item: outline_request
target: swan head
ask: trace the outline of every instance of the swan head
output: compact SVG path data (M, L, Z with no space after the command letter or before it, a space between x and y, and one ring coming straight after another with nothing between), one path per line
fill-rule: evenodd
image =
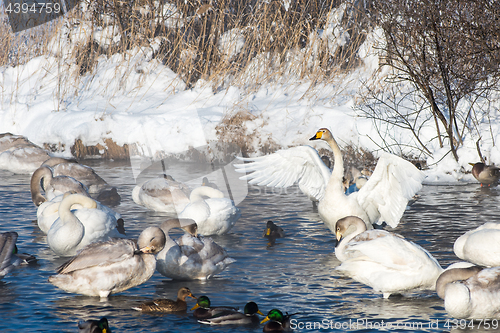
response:
M158 227L148 227L142 231L139 237L137 242L140 252L150 254L156 254L161 251L164 247L166 242L166 238L164 232Z
M458 281L464 281L480 272L484 268L479 266L469 266L471 267L450 268L444 271L438 278L436 282L436 292L440 298L445 299L446 292L448 284Z
M330 131L326 128L320 128L313 137L312 137L308 140L324 140L326 141L330 139L333 139L333 137Z
M179 228L183 229L186 232L196 237L197 235L197 226L196 222L192 219L186 218L172 218L163 222L160 227L163 231L167 235L170 229Z
M353 233L358 234L366 230L366 225L364 221L360 218L355 216L347 216L337 221L335 225L335 233L337 241L337 245L340 243L341 239L348 235L353 234Z
M195 221L191 219L181 219L184 220L184 223L181 223L181 229L182 229L189 234L195 237L198 237L197 231L198 229L198 227ZM189 223L190 224L185 224L185 223Z

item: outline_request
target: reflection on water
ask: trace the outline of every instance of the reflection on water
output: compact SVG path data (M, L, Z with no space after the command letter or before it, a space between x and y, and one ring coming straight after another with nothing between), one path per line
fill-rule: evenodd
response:
M248 195L238 206L243 214L229 235L213 237L237 261L216 277L207 281L172 281L156 272L147 283L110 297L106 300L65 293L46 281L66 259L55 257L47 246L45 237L36 224L36 211L29 194L29 176L0 171L0 200L1 232L14 230L19 233L18 246L21 252L31 253L38 258L38 265L17 269L0 281L0 313L9 320L0 321L0 331L48 331L77 332L77 321L107 316L113 332L159 332L174 331L195 332L233 332L235 328L205 326L195 321L190 313L159 315L143 314L131 309L139 302L155 298L175 298L178 288L188 286L195 296L208 295L214 305L225 305L243 308L246 302L254 300L264 313L275 307L290 313L300 313L293 316L298 331L376 331L382 328L403 331L440 331L454 328L445 326L449 318L444 310L442 301L431 291L415 292L386 299L368 287L336 274L334 269L339 263L334 254L335 240L330 231L321 223L317 212L310 201L295 187L285 190L255 187L248 188ZM452 251L453 241L466 231L489 221L497 222L498 188L482 188L477 185L455 186L427 186L420 191L420 197L405 214L401 224L394 230L430 251L444 267L458 260ZM136 183L129 163L90 161L90 165L112 185L116 186L122 198L121 204L115 208L124 218L127 237L134 238L146 227L159 224L168 217L164 214L150 212L132 202L131 193ZM179 180L198 179L214 171L210 165L169 163L167 172ZM262 234L269 219L285 229L286 237L278 239L270 246ZM237 329L248 332L262 332L262 326ZM151 171L150 177L162 175L162 169ZM196 302L188 299L188 308Z

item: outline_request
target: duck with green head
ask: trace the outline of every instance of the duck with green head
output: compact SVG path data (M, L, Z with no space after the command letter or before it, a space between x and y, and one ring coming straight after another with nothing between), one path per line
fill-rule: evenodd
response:
M194 310L193 316L198 319L205 319L214 317L219 316L232 311L237 311L237 309L233 307L222 306L216 307L211 307L210 299L206 296L200 296L198 299L197 304L190 310Z
M79 332L82 333L111 333L111 331L109 327L108 321L106 317L104 317L99 320L92 320L80 321L78 324Z
M291 331L290 322L290 317L294 314L290 315L284 315L279 309L273 309L268 312L268 315L260 322L263 323L267 322L263 329L263 332L274 332Z
M273 221L268 221L266 225L266 229L265 229L263 237L267 237L268 239L272 239L281 238L285 236L284 230L280 227L276 225Z
M243 313L235 310L231 311L224 312L214 317L202 320L199 320L200 323L212 325L240 325L259 324L260 320L257 314L264 315L258 308L257 304L254 302L249 302L245 305Z

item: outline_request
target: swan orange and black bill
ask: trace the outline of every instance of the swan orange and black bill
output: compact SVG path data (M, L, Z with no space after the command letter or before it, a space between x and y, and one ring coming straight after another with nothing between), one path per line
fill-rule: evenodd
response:
M310 140L318 140L322 138L322 136L323 132L319 131L314 135L314 136L309 139Z

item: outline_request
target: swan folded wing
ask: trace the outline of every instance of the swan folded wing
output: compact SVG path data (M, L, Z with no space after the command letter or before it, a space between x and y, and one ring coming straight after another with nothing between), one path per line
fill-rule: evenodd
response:
M397 226L406 208L408 202L421 188L425 174L419 170L411 163L397 156L391 154L385 153L380 158L372 175L365 185L357 192L351 195L355 195L358 202L366 211L371 221L380 222L384 221L393 228Z
M67 262L60 266L57 270L57 274L67 274L79 270L104 264L108 265L117 262L133 257L138 248L136 243L132 240L124 239L113 239L109 241L93 243L85 247Z
M238 173L251 172L251 173L239 178L243 180L249 180L249 184L274 187L289 187L298 182L299 187L306 195L319 201L323 197L331 172L322 161L316 150L309 146L300 146L287 149L281 150L269 155L253 158L238 158L249 163L241 164L235 164Z
M53 192L51 199L56 196L63 194L69 191L74 191L77 193L85 195L89 197L91 196L88 193L88 188L83 184L79 181L69 176L56 176L58 177L53 177L50 186L53 188L44 190L49 191Z
M373 234L370 240L360 240L356 237L350 241L346 249L348 252L350 259L357 260L365 260L378 263L383 266L391 269L402 270L417 270L428 264L431 259L439 268L439 263L434 259L430 253L421 247L414 243L406 240L402 236L380 230L369 230L369 233Z
M81 182L87 186L92 185L107 185L106 181L99 176L93 169L87 166L81 164L68 162L70 163L60 163L52 166L54 176L64 175L66 176L70 176Z
M496 292L496 298L500 292L500 267L493 267L488 269L484 269L472 277L468 279L466 283L469 285L470 289L488 289Z

